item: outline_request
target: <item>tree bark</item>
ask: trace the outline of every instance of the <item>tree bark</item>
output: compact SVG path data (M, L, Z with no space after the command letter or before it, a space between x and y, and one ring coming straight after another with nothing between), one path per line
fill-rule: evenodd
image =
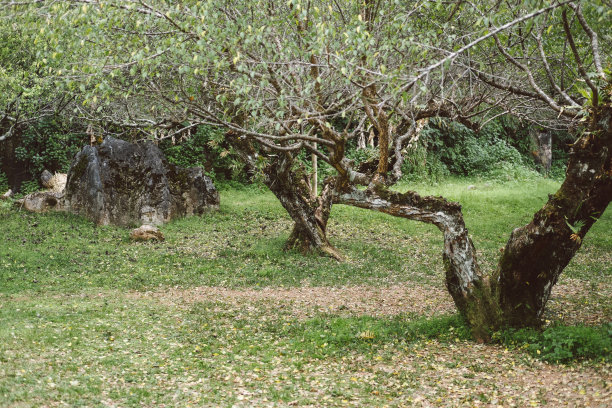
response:
M612 199L612 106L609 101L590 115L590 126L572 147L565 181L557 193L551 196L547 204L536 213L531 223L513 231L500 259L497 271L490 277L482 275L478 266L475 250L464 223L460 205L448 201L441 197L421 197L412 191L402 194L389 191L381 185L372 185L365 191L346 185L337 188L333 202L384 212L391 215L420 221L436 225L444 233L444 259L447 287L459 311L467 319L477 339L487 340L490 332L503 326L522 327L537 327L552 288L561 273L580 247L584 236L605 210Z
M581 246L582 240L593 224L604 212L612 198L612 107L609 101L604 106L600 105L596 112L591 112L589 127L572 147L565 180L561 187L535 215L533 219L528 225L514 230L499 261L497 281L504 323L514 327L538 326L553 285L557 282L560 274Z
M338 260L343 259L340 253L329 243L326 233L327 223L331 209L332 201L331 189L327 184L318 196L313 195L308 176L304 171L302 175L291 169L289 163L281 158L276 158L264 169L265 177L264 182L279 200L295 223L286 245L286 249L296 249L303 253L318 252L332 257Z
M450 202L441 197L422 197L413 191L403 194L389 191L379 185L371 186L366 192L352 187L345 187L335 194L334 202L378 211L399 217L425 222L435 225L444 234L444 244L443 257L446 274L446 285L460 313L469 321L476 339L487 340L491 329L497 327L500 315L496 300L486 277L483 277L479 268L473 243L470 238L462 216L461 207L458 203Z
M0 160L1 166L0 171L5 173L7 177L9 188L15 193L20 191L22 182L27 180L29 176L27 169L24 167L24 163L17 160L15 156L15 151L21 140L21 134L16 134L1 142L0 143ZM2 134L2 130L0 130L0 134Z
M292 168L295 163L290 153L279 153L278 156L270 158L270 162L264 169L264 183L278 199L295 223L289 238L285 246L286 249L298 249L301 253L316 252L330 256L338 260L343 259L340 253L329 243L326 233L327 223L331 209L332 201L331 187L326 185L318 196L314 194L310 184L309 176L303 168L296 171ZM258 154L250 140L228 132L226 135L227 139L244 162L252 168L256 168Z

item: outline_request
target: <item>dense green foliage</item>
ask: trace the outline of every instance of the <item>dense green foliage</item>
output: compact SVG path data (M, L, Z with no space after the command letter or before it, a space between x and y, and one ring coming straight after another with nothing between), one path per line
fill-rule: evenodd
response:
M556 363L565 363L580 359L600 359L609 361L612 357L612 323L594 327L588 326L552 326L540 331L533 329L509 329L494 335L494 339L508 346L526 349L532 356L545 361Z
M220 182L233 181L242 182L246 181L246 176L244 173L244 166L235 155L230 147L223 141L224 133L222 130L203 125L198 127L193 134L178 141L174 141L170 139L165 139L158 145L171 163L184 167L191 167L198 166L203 167L207 174L212 178L214 182Z
M53 173L57 172L66 173L74 156L88 140L87 136L75 125L65 121L65 118L57 117L49 117L30 125L18 136L14 138L17 142L13 152L14 163L13 161L14 170L25 171L25 180L21 185L20 192L26 194L40 189L39 178L43 170L47 170ZM6 174L0 178L0 188L4 187L1 180L6 180Z
M75 131L75 127L68 124L62 123L62 118L48 118L28 127L21 136L19 145L15 148L15 156L21 166L25 167L32 178L37 178L44 169L53 172L67 172L74 156L88 141L88 137L82 132Z
M538 177L536 171L540 170L533 159L533 152L536 148L535 143L528 133L536 131L531 127L525 127L506 115L482 127L480 131L476 132L459 123L442 119L431 120L429 125L424 128L416 145L410 148L404 163L404 177L408 180L424 180L441 181L450 175L476 177L492 180L532 180ZM572 140L572 136L563 132L556 132L553 137L553 167L549 175L557 179L563 178L567 158L568 140Z
M432 121L432 125L422 131L429 150L448 168L450 173L459 175L472 176L485 174L503 163L507 163L517 166L524 166L524 160L519 151L504 141L503 129L495 123L489 124L477 134L459 123L440 120Z
M451 176L477 176L491 180L526 180L535 178L536 167L530 155L534 147L526 130L509 118L504 117L487 126L477 133L458 123L437 119L424 129L418 143L408 153L403 168L405 180L429 180L439 182ZM29 173L31 182L25 182L21 190L25 193L35 191L38 177L43 170L66 172L74 155L89 140L80 128L60 118L48 118L32 125L26 129L15 152L16 157ZM192 135L173 141L167 137L158 144L170 162L184 167L201 166L216 183L234 182L243 183L249 181L244 171L244 165L223 139L223 130L200 125ZM567 156L568 142L572 136L557 131L553 139L553 170L550 174L557 179L562 177ZM357 163L373 160L378 152L377 148L357 149L356 143L348 145L347 157ZM319 162L319 181L335 173L327 163ZM310 155L303 152L297 157L308 173L312 171Z
M5 192L3 191L7 191L9 187L7 175L3 173L0 170L0 191Z

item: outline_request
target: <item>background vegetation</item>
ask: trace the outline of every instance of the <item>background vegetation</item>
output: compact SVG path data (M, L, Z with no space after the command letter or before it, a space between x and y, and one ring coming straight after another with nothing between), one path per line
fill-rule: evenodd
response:
M564 177L565 162L572 136L566 132L555 132L553 139L553 165L550 173L544 174L534 161L532 151L536 148L529 134L536 131L533 126L522 125L508 117L501 117L486 126L477 133L458 123L441 119L432 121L423 131L418 143L409 149L404 166L404 180L409 181L429 181L440 182L449 177L478 177L492 181L531 180L538 177L537 173L557 179ZM72 158L90 139L80 127L60 117L45 119L31 125L22 135L14 151L18 166L27 173L21 192L27 194L40 188L39 177L44 169L54 172L67 172ZM246 184L260 179L258 174L247 174L244 166L230 145L223 141L223 130L201 125L191 135L176 139L167 138L158 143L170 162L184 167L201 166L216 183ZM354 143L346 155L357 162L368 161L377 155L378 148L357 149ZM333 174L333 169L325 163L321 163L319 169L319 181ZM300 160L309 173L312 169L309 155L301 154ZM5 192L8 187L5 174L0 172L0 189ZM128 141L134 138L130 135L123 135Z

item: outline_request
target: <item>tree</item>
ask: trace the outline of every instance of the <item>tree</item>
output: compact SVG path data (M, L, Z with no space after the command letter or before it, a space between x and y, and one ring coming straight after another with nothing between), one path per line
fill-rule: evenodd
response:
M25 174L20 174L17 163L15 151L19 144L22 133L32 125L61 112L70 104L71 100L66 94L56 91L53 85L53 75L49 74L48 67L43 68L36 60L36 53L41 51L41 44L35 42L36 36L29 28L3 18L3 23L0 28L0 168L8 177L9 184L13 190L17 191Z
M474 47L472 55L463 60L479 81L506 94L521 97L532 110L541 112L533 116L533 120L550 120L562 116L579 128L580 136L572 147L565 181L557 193L553 195L528 225L514 230L501 256L497 270L492 276L483 276L479 269L472 244L465 228L459 207L440 198L422 198L411 192L402 195L390 192L380 185L362 192L349 186L336 201L435 224L444 232L447 285L459 310L468 318L477 337L486 338L489 331L507 325L517 327L538 325L550 293L560 274L579 248L586 233L603 213L612 198L612 81L609 70L602 68L611 62L609 26L602 22L611 14L610 10L596 3L567 2L564 6L548 10L523 24L518 24L503 32L497 32L493 20L488 23L492 33L492 43L480 50ZM520 113L521 105L503 102L503 106L510 112ZM608 52L600 52L599 38L604 38L604 47ZM549 61L556 61L554 74ZM585 83L588 89L575 85ZM528 82L530 89L521 87ZM599 35L594 27L601 28Z
M406 3L373 1L313 1L185 2L175 6L165 2L77 0L53 4L48 12L63 16L66 26L37 20L48 31L54 52L73 52L81 59L75 67L81 78L67 80L67 88L84 91L83 103L104 120L143 129L160 129L168 137L202 123L225 127L227 140L245 160L265 174L265 181L296 222L290 243L340 257L327 240L325 230L332 201L435 224L444 234L444 256L447 286L458 308L472 326L476 337L483 339L500 326L537 325L553 284L581 244L581 240L610 202L610 74L604 69L611 54L599 52L600 44L609 49L609 28L602 22L609 13L606 2L483 2L478 8L470 2L458 2L449 10L442 2L416 1ZM544 123L586 124L571 153L566 182L526 227L513 231L494 276L482 275L459 205L440 197L422 197L414 192L401 194L388 190L401 176L405 146L418 135L418 121L431 117L447 117L474 127L501 113L511 113ZM338 173L315 198L306 174L295 157L302 150L329 164ZM346 157L348 142L370 128L380 139L376 161L356 164ZM571 86L580 79L588 85L586 98ZM84 56L78 43L92 45ZM67 28L78 44L67 41ZM25 6L13 6L16 10L30 12Z

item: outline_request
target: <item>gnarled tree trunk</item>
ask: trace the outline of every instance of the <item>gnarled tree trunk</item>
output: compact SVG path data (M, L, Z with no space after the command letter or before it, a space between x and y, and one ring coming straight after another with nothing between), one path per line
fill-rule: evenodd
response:
M341 254L328 242L326 230L332 203L332 189L326 185L318 196L313 195L308 176L304 170L300 174L292 169L294 159L290 152L284 152L271 159L270 163L264 169L264 183L274 194L291 217L295 224L285 247L287 249L297 249L304 253L311 252L319 252L339 260L343 260ZM234 133L230 130L226 135L228 142L232 145L243 161L252 168L256 168L258 154L250 140Z
M537 327L550 293L560 274L581 246L582 240L590 228L603 213L612 199L612 107L609 101L591 114L591 125L572 147L565 181L561 187L535 215L531 223L513 231L499 262L499 267L492 277L482 275L478 266L474 247L466 229L459 204L450 202L440 197L421 197L413 192L402 194L391 192L380 186L370 186L365 192L350 186L339 187L333 202L380 211L391 215L424 222L436 225L444 234L444 259L447 287L458 309L467 319L476 338L486 340L490 332L504 326L521 327Z
M413 191L402 194L389 191L381 186L373 186L365 191L350 187L345 187L334 196L334 202L382 212L395 216L434 224L444 234L444 245L443 256L446 273L446 285L459 311L468 320L477 339L486 340L492 327L498 327L499 311L496 300L486 277L483 277L479 268L474 247L464 223L461 207L458 203L450 202L441 197L422 197Z
M325 186L319 196L314 196L306 173L299 175L290 168L290 161L278 157L264 169L265 176L264 183L276 196L295 223L291 234L286 244L286 249L297 249L303 253L312 252L320 252L341 261L341 255L327 240L326 229L332 203L331 190L330 186Z
M562 271L580 248L582 240L595 221L602 215L612 198L612 107L609 102L592 113L590 126L572 147L565 180L561 187L537 213L529 224L513 231L499 262L498 279L500 302L504 323L515 327L539 325L541 316L552 289Z

